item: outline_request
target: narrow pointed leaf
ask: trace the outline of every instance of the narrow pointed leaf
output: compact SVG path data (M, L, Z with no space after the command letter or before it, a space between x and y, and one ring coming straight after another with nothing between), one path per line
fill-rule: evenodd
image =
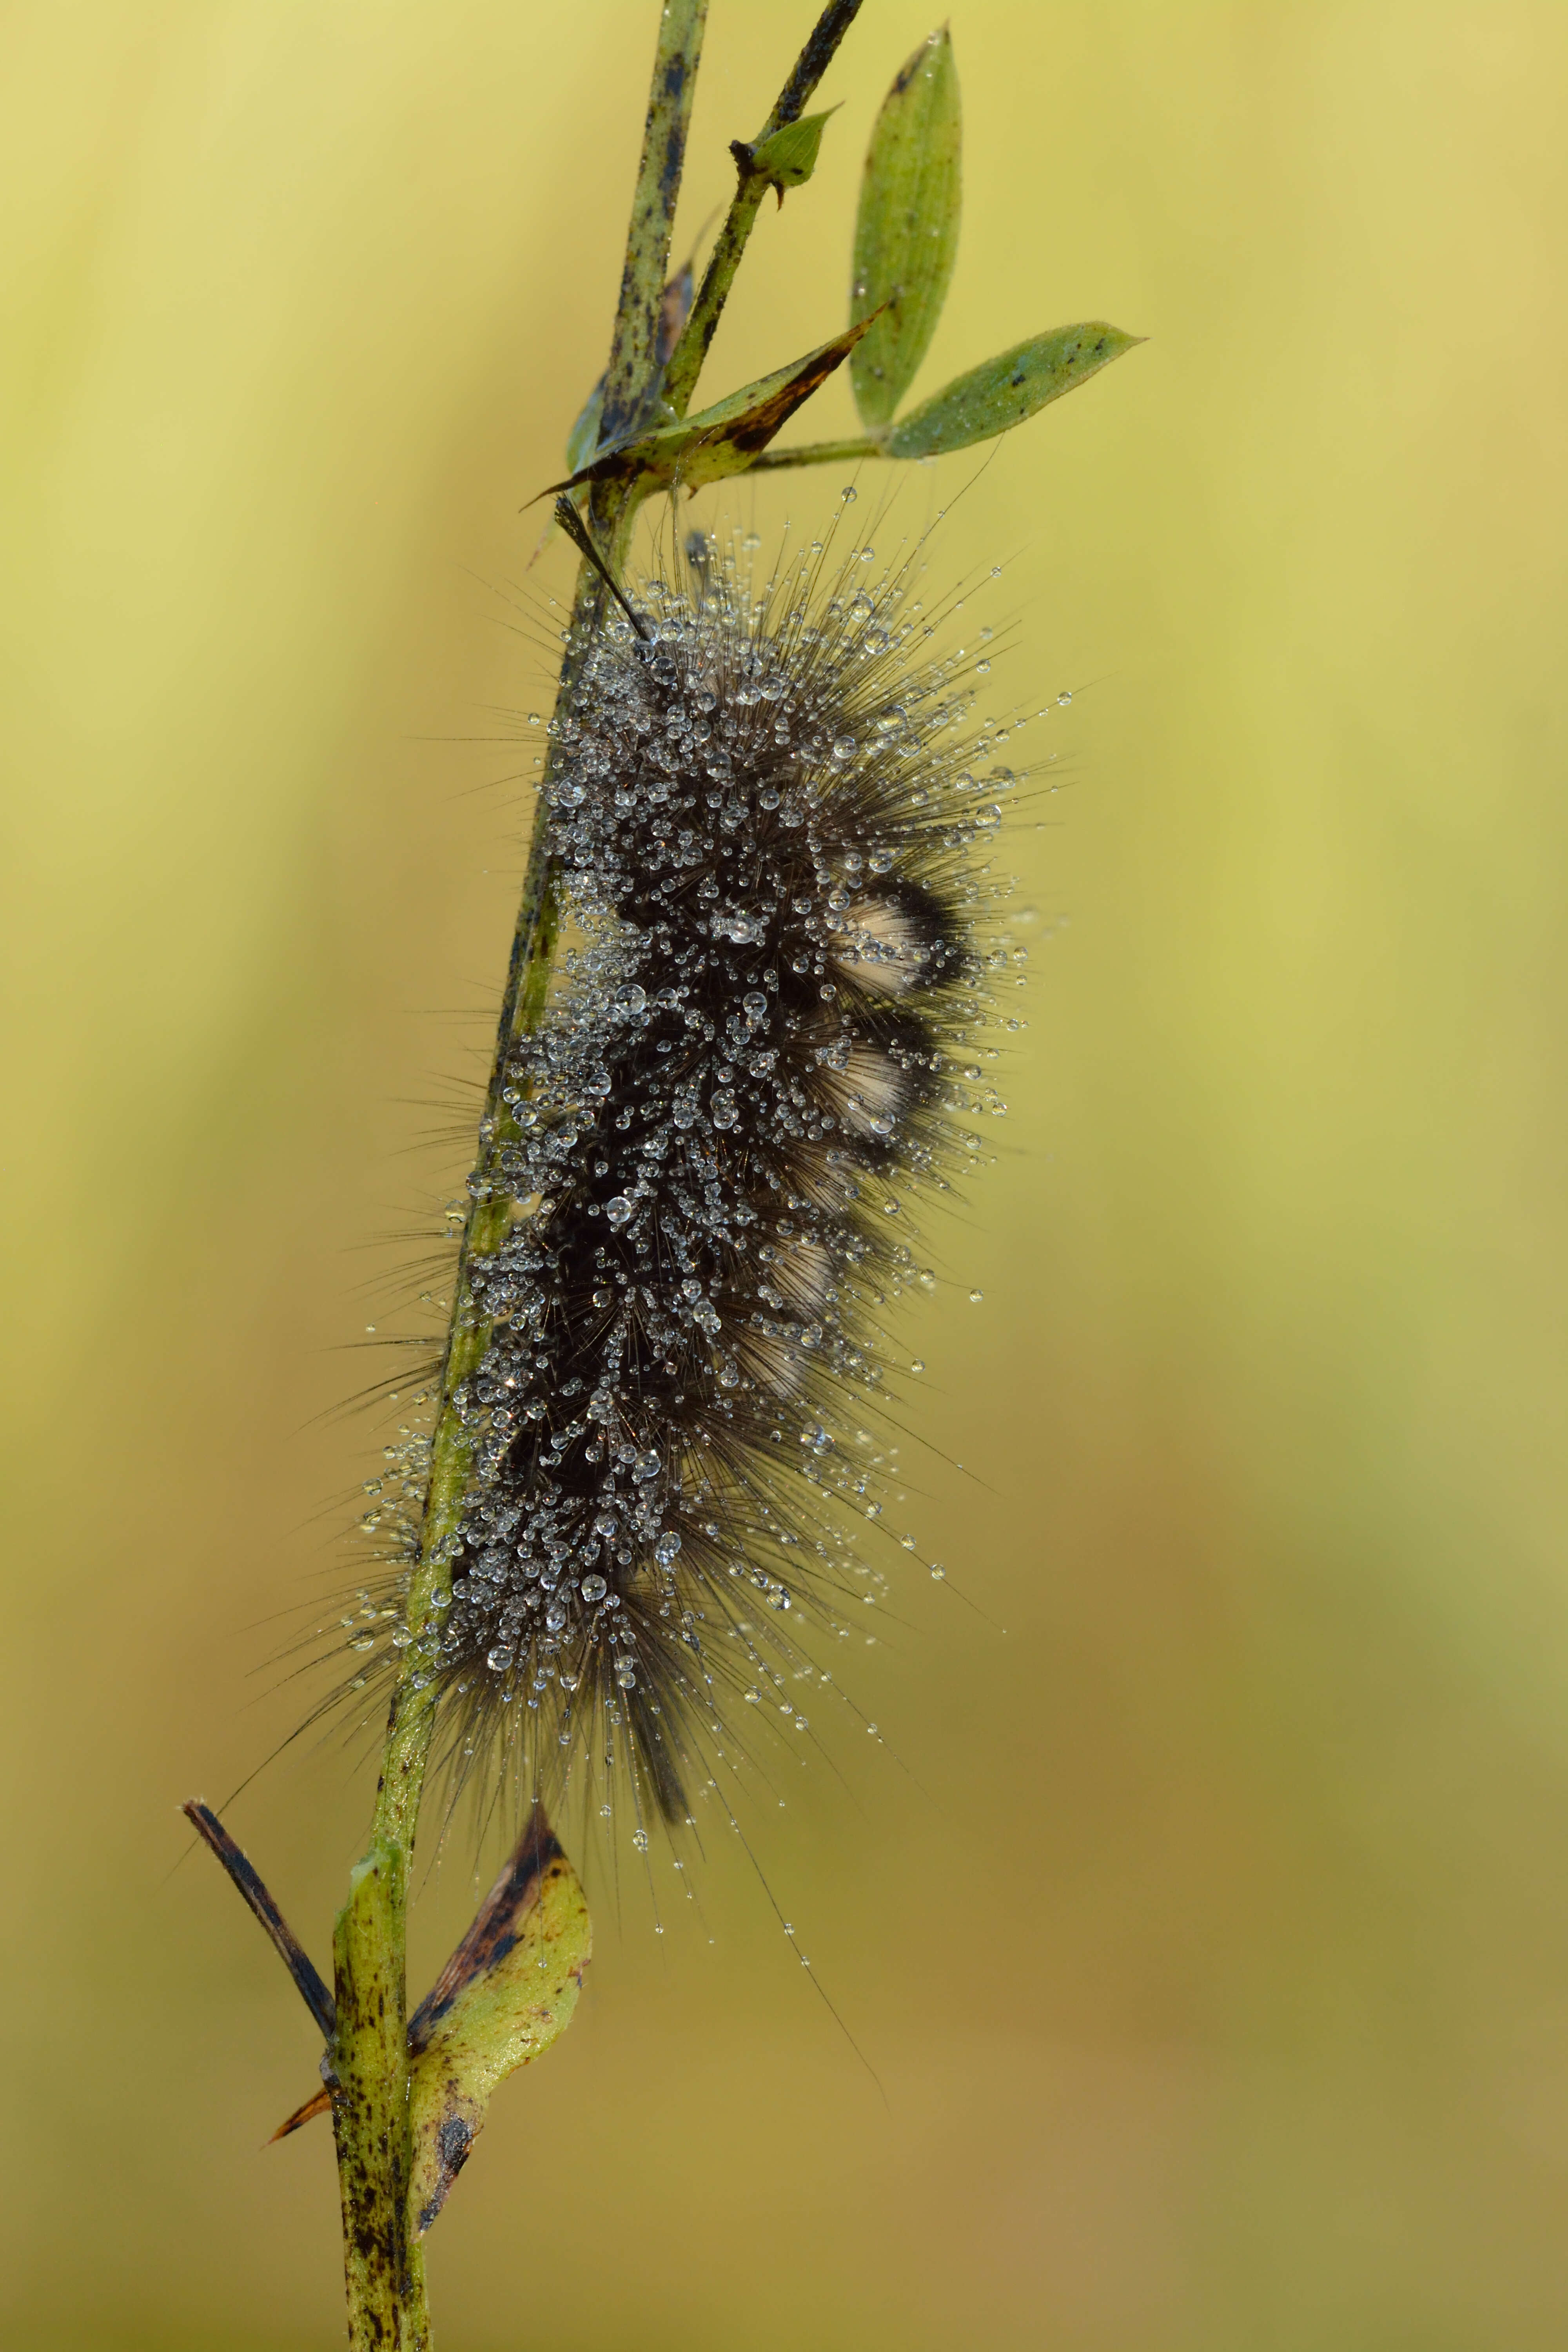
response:
M781 206L785 189L801 185L810 179L816 168L824 128L837 107L789 122L745 151L752 172L761 173L777 192Z
M888 425L921 364L937 324L953 268L961 215L961 104L951 40L945 26L917 48L891 86L879 114L867 156L853 250L851 317L858 320L886 305L852 362L851 377L862 423L873 430Z
M568 436L564 455L569 467L576 470L590 461L597 449L606 380L601 376L578 415Z
M335 2000L286 1921L258 1872L223 1824L216 1813L201 1800L192 1799L181 1809L225 1870L236 1888L274 1945L323 2036L330 2042L336 2031Z
M693 254L668 280L663 289L656 337L656 359L660 376L667 366L691 308L695 286L695 257Z
M637 481L648 488L668 488L677 478L689 489L745 470L808 396L837 369L870 326L864 320L801 359L758 380L698 415L613 446L540 496L572 489L590 480Z
M591 1928L584 1892L574 1872L537 1808L521 1845L436 1984L409 2021L410 2120L413 2153L408 2213L416 2236L432 2227L482 2125L492 2092L512 2071L542 2054L571 2021L592 1950Z
M957 378L900 421L885 442L889 456L911 459L956 450L1009 431L1046 404L1075 388L1144 339L1127 334L1103 322L1088 322L1049 331L1013 348Z
M668 361L690 309L695 284L694 257L689 257L667 281L662 293L656 341L656 358L660 375ZM605 391L605 378L602 374L585 402L570 432L564 452L568 467L574 471L591 461L597 449Z

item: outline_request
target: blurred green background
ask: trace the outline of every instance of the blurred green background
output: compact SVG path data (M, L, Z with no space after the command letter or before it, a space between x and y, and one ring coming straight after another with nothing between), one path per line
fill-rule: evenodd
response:
M1047 325L1104 316L1152 341L998 448L909 477L898 527L967 484L939 565L1011 567L993 593L1019 645L998 693L1045 703L1070 784L1013 837L1043 921L1002 1159L972 1213L935 1234L947 1282L919 1321L916 1421L983 1482L911 1452L914 1523L949 1568L854 1686L915 1777L876 1751L800 1775L762 1851L885 2100L795 1965L757 1887L727 1852L661 1939L595 1867L600 1951L567 2039L501 2097L431 2250L446 2347L730 2352L1050 2347L1050 2352L1535 2352L1568 2330L1568 1576L1564 1575L1568 908L1563 686L1568 11L1521 0L966 0L952 17L968 131L966 210L955 285L921 392ZM342 2340L335 2195L324 2128L260 2149L310 2086L309 2023L235 1897L185 1841L174 1807L193 1790L217 1801L291 1726L299 1697L265 1666L284 1619L334 1568L332 1505L374 1467L375 1423L321 1418L363 1379L363 1244L416 1228L457 1178L521 866L525 761L458 740L549 691L510 589L567 430L603 362L654 29L652 0L21 0L2 19L5 1157L5 2338L16 2352L300 2352ZM822 101L841 100L815 184L762 223L705 383L710 398L834 331L845 315L850 214L875 105L928 28L925 0L868 0ZM336 1745L289 1751L235 1806L236 1827L318 1957L363 1831L367 1783ZM728 194L728 138L755 131L812 10L716 0L682 206L683 236ZM415 1973L426 1980L472 1898L460 1845L420 1895ZM836 474L741 494L759 530L817 523ZM837 381L801 421L813 435L850 427Z

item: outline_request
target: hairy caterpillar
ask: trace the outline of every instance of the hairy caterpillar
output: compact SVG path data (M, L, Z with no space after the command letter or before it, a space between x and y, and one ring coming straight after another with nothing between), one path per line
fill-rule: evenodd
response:
M409 1660L384 1648L351 1678L356 1691L401 1665L437 1697L439 1745L458 1781L502 1751L526 1799L626 1774L640 1844L654 1816L679 1824L725 1742L745 1748L749 1703L808 1737L809 1717L778 1695L881 1571L861 1561L848 1523L889 1541L858 1424L876 1412L884 1376L879 1311L916 1273L910 1202L921 1189L944 1189L981 1147L954 1118L953 1077L979 1078L959 1048L985 1013L989 983L994 909L1006 890L986 866L1013 775L990 723L973 722L973 659L931 650L935 621L916 597L919 550L874 576L870 547L833 566L820 543L754 593L746 551L700 534L623 614L607 605L587 636L546 789L566 910L580 934L546 1019L506 1069L506 1131L482 1139L470 1192L511 1202L510 1237L473 1268L475 1304L491 1326L483 1360L457 1400L476 1446L461 1524L448 1541L431 1626Z
M821 1654L889 1585L876 1546L917 1547L887 1525L875 1430L898 1417L882 1309L918 1279L913 1206L984 1150L954 1114L1005 1108L984 1082L991 992L1022 953L1000 930L990 854L1014 774L998 757L1019 722L975 716L986 657L945 651L919 594L925 541L877 572L874 548L812 546L756 591L745 541L699 532L630 595L620 574L644 505L764 469L925 461L994 440L1099 372L1137 340L1100 320L1037 332L906 407L951 279L959 224L961 106L946 27L907 59L879 110L859 187L847 327L717 401L693 406L705 360L766 195L807 186L833 113L805 111L861 2L826 0L755 138L729 142L736 184L703 269L667 274L708 0L663 0L609 357L572 436L555 517L581 554L466 1201L456 1203L451 1297L425 1427L405 1426L360 1522L377 1563L328 1642L339 1681L321 1709L387 1701L370 1835L334 1922L330 1988L216 1813L195 1798L184 1810L270 1936L324 2041L321 2092L294 2111L283 2134L330 2107L338 2158L350 2335L355 2347L429 2346L422 2242L471 2147L496 2084L557 2039L572 2015L593 1944L584 1890L541 1809L632 1812L632 1844L697 1825L690 1805L711 1794L744 1841L727 1782L768 1777L761 1737L819 1738L798 1694L840 1690ZM406 1969L409 1874L432 1766L489 1809L505 1792L531 1809L521 1840L426 1999L410 2009ZM787 421L846 360L861 432L854 438L774 446Z

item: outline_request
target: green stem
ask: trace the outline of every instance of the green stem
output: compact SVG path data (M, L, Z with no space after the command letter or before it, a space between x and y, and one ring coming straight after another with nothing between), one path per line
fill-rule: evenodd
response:
M605 378L599 437L601 444L616 440L639 422L656 374L656 344L693 90L704 31L708 0L684 0L665 7L655 59L641 160L631 215L611 356Z
M405 1876L402 1851L379 1840L352 1873L350 1896L337 1920L334 1940L336 2024L331 2048L331 2087L342 2211L351 2352L427 2352L430 2342L422 2247L407 2228L406 2209L411 2153L408 2136L405 1948Z
M881 458L887 455L884 446L875 439L862 436L777 449L769 447L755 457L747 471L769 470L834 462L857 462L868 458Z
M699 293L665 372L661 396L676 418L684 418L762 203L770 184L767 175L750 167L750 151L787 123L796 121L818 85L862 0L829 0L759 134L749 145L732 144L740 176L737 190L710 258Z
M508 969L444 1355L419 1559L409 1581L401 1627L408 1638L391 1702L368 1857L356 1868L338 1928L334 2113L342 2208L351 2346L385 2352L427 2352L429 2331L422 2251L410 2231L405 2197L411 2162L405 2023L405 1898L435 1720L435 1680L416 1688L417 1664L437 1622L431 1603L458 1527L472 1465L473 1442L458 1407L461 1390L482 1360L491 1333L475 1301L472 1265L499 1248L510 1227L510 1200L486 1180L495 1152L520 1133L500 1095L513 1044L536 1030L545 1004L558 927L558 890L550 851L547 797L541 789ZM651 389L658 304L662 292L708 0L665 0L606 384L605 415L637 415ZM556 710L569 710L603 586L585 562L579 571ZM595 516L615 563L623 562L633 518L633 501L623 492Z

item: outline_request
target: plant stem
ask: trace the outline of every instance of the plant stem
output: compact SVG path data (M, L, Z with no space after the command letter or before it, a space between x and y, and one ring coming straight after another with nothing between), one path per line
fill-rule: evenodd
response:
M402 1850L380 1839L351 1874L351 1893L335 1926L334 1950L337 2019L331 2085L343 2223L351 2352L427 2352L430 2341L422 2247L407 2228L406 2206L411 2155L408 2134L405 1947L405 1874Z
M549 845L547 799L541 789L502 1003L444 1352L419 1559L410 1579L401 1629L409 1636L390 1707L369 1853L352 1876L350 1900L338 1922L334 2114L342 2207L351 2346L425 2352L430 2338L421 2247L410 2231L405 2196L410 2168L405 1969L406 1892L435 1719L435 1682L416 1687L416 1661L433 1625L432 1600L459 1525L474 1446L459 1406L462 1389L484 1357L490 1327L475 1307L471 1266L499 1247L510 1228L510 1200L485 1177L494 1152L519 1133L500 1096L513 1044L536 1030L544 1007L558 927L558 898ZM652 383L656 332L708 0L665 0L606 384L605 417L637 415ZM556 709L569 709L603 585L586 562L580 567ZM602 519L617 564L630 533L631 501L624 493Z
M617 439L638 423L657 373L656 344L693 90L704 31L708 0L682 0L665 6L655 59L641 160L631 215L611 356L605 381L599 436L601 444Z
M665 372L661 395L676 418L684 418L759 209L770 184L767 175L750 167L748 148L733 147L740 176L739 184L708 265L700 289ZM862 0L829 0L752 148L786 124L796 121L822 79L843 37L858 13Z
M747 471L771 470L832 462L857 462L869 458L881 458L887 455L884 446L875 439L862 436L783 448L766 448L754 458Z

